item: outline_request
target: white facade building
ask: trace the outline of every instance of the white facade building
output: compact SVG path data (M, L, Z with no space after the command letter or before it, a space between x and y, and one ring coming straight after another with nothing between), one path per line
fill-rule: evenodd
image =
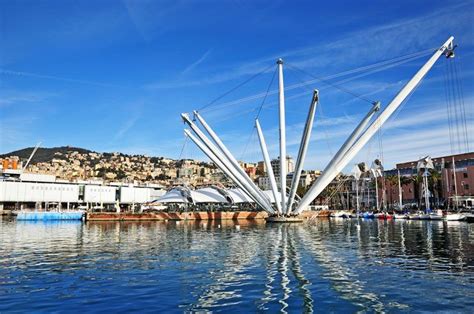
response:
M116 194L117 188L112 186L87 185L84 185L84 202L89 203L108 204L112 204L116 202Z
M9 202L22 202L27 203L46 202L75 203L79 202L79 186L71 184L38 183L24 182L18 182L0 181L0 203Z

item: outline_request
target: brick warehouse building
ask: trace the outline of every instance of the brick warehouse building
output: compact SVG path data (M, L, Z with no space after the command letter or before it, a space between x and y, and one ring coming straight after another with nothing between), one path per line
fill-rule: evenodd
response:
M430 185L430 191L432 195L431 201L439 200L440 203L444 202L455 195L454 175L452 162L454 157L457 191L457 195L462 198L469 197L474 197L474 152L432 158L434 168L438 174L439 179L434 189ZM416 183L408 179L417 175L417 160L397 164L396 169L385 171L385 179L387 198L387 204L394 204L398 203L398 179L394 178L400 170L402 185L402 198L404 204L413 203L417 203L420 190ZM382 189L382 183L378 186ZM382 196L382 190L378 195Z

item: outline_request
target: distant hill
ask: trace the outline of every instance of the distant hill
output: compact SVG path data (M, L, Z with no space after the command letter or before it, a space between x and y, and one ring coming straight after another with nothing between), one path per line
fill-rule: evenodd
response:
M60 146L62 147L44 148L39 147L31 162L33 164L39 162L49 162L54 158L58 158L57 156L55 157L55 153L59 152L64 154L69 151L76 151L82 154L87 153L93 152L93 151L81 148L66 146ZM0 155L0 158L3 158L11 156L18 156L22 160L27 160L31 154L35 147L30 147Z

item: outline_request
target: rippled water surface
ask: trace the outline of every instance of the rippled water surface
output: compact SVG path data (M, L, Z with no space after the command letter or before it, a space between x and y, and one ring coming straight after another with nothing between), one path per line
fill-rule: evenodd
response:
M152 312L162 311L171 312L197 311L230 312L355 312L359 311L372 312L450 311L471 313L474 308L474 224L454 222L394 221L361 221L359 229L355 220L322 220L288 225L267 225L263 223L239 222L239 228L233 222L175 222L39 223L8 221L0 221L0 312L50 312L54 311L123 312L129 311Z

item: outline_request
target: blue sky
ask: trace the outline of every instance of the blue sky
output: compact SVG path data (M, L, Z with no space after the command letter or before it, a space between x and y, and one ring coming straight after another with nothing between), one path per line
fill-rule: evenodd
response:
M295 157L313 88L321 89L321 97L305 169L322 168L370 107L369 103L319 82L300 84L313 78L291 68L291 65L317 76L325 77L397 57L438 47L451 35L456 36L458 73L464 93L468 132L474 134L473 84L474 80L474 1L330 1L324 2L300 1L0 1L0 152L4 153L41 142L47 147L67 145L82 147L102 152L116 151L179 158L184 139L180 113L200 108L253 75L273 65L278 57L284 58L287 103L288 151ZM399 113L384 126L381 147L376 137L353 161L369 161L383 155L386 166L427 155L437 156L451 153L444 86L446 60L441 59ZM202 113L238 158L254 161L261 159L252 123L273 74L273 68L224 98ZM358 72L352 75L334 77L331 82L343 81L342 86L372 100L380 100L383 108L404 84L429 57L427 53L418 59L375 73ZM260 118L273 158L277 153L277 95L271 91L265 102ZM181 157L206 159L193 145L188 142ZM277 87L275 80L270 90L275 91ZM471 152L474 145L470 134Z

